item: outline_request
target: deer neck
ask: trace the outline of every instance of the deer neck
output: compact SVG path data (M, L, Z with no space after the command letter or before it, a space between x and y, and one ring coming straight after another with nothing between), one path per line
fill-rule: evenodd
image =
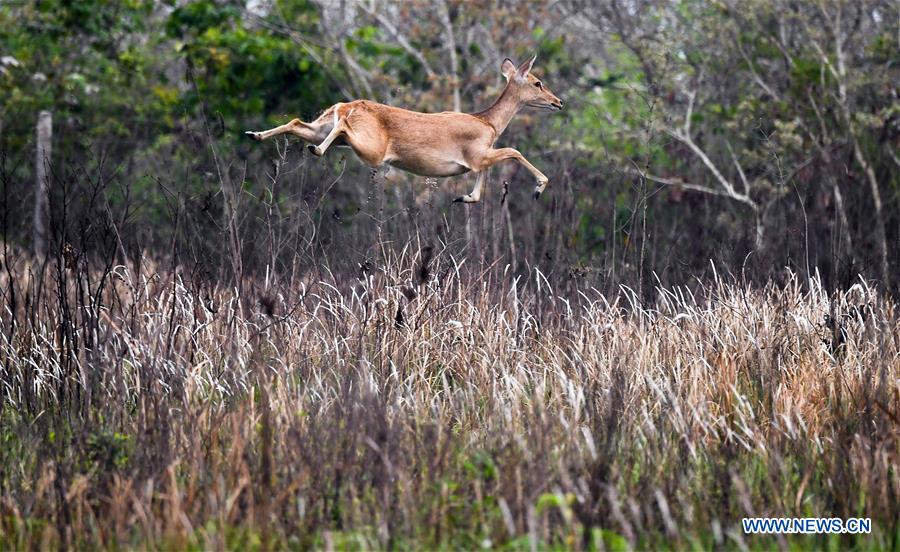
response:
M496 137L499 137L504 131L513 117L515 116L521 107L515 97L508 84L501 94L491 107L477 114L480 117L491 125L496 130Z

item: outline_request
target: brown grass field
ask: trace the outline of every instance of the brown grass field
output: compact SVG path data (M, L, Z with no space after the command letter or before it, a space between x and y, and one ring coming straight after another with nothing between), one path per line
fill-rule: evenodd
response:
M430 262L411 246L354 281L247 278L240 296L234 288L210 284L145 259L140 265L96 272L75 261L32 266L23 255L0 264L2 416L0 426L0 549L502 549L506 550L747 549L897 549L899 545L900 325L896 304L861 281L845 292L827 295L815 280L759 289L720 276L689 288L657 289L642 299L627 287L606 297L592 288L561 298L536 269L521 279L494 270L488 278L439 250ZM870 517L873 531L867 535L756 536L743 534L740 519L749 516Z

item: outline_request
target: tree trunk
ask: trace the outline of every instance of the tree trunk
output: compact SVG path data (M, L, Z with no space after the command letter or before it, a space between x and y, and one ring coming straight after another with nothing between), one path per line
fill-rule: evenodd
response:
M443 0L438 5L440 19L445 31L447 42L446 44L450 59L451 81L451 86L453 102L453 109L456 113L461 111L461 101L459 83L459 67L456 49L456 43L454 35L448 7L445 0Z
M35 172L35 194L33 224L33 247L34 253L38 258L46 256L46 243L47 239L46 228L47 208L49 185L49 175L51 159L52 125L52 115L50 111L40 111L36 131L37 146Z

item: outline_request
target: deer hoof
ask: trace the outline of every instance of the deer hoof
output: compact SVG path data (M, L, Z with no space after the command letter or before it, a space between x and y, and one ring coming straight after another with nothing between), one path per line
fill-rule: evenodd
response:
M542 192L538 190L535 190L533 194L533 198L534 200L538 200L541 196Z
M476 201L469 195L462 195L464 196L460 196L453 200L453 203L473 203Z
M324 154L322 153L318 146L311 145L307 145L307 149L314 155L318 157L320 157Z
M246 135L255 141L261 141L261 137L260 133L252 131L246 131L245 134Z

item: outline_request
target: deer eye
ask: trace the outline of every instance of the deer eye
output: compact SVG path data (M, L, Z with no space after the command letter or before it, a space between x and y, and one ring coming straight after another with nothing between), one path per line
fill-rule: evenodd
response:
M534 86L538 87L539 89L543 89L542 83L540 81L536 81L534 84Z

